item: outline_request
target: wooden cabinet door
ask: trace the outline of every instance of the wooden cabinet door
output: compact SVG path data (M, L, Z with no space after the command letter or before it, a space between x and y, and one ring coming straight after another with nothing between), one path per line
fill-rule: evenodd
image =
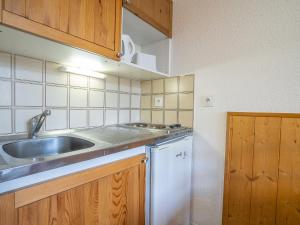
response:
M172 35L172 1L170 0L124 0L124 6L139 17L153 26L169 37L173 36Z
M108 176L52 196L19 208L18 211L18 225L101 225L139 225L144 224L144 219L139 210L144 208L144 204L142 196L143 190L142 180L144 180L143 168L144 164L135 166L131 168Z
M117 54L120 50L121 24L121 0L33 0L4 0L1 12L2 14L2 23L15 27L28 32L76 47L100 54L115 59L119 59Z

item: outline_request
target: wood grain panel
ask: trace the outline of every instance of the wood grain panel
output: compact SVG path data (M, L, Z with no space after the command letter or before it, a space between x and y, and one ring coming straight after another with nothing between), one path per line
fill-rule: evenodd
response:
M300 119L284 118L282 121L281 134L282 132L281 139L280 158L279 171L278 191L277 212L277 225L300 225Z
M38 201L26 206L27 207L22 207L18 209L18 225L56 225L57 223L57 211L56 196L50 198L48 198Z
M255 121L255 138L253 162L253 168L251 208L250 225L274 225L276 216L276 206L277 190L279 158L280 142L280 136L281 118L263 117L257 117Z
M61 225L84 225L84 216L85 210L89 210L84 208L85 204L84 193L84 186L81 186L58 194L57 197L58 224Z
M34 21L59 30L60 26L60 7L62 2L64 2L65 1L57 0L50 0L52 1L46 0L26 0L26 17L29 19Z
M121 60L117 56L117 52L111 50L107 48L80 38L73 36L61 31L52 28L33 21L27 19L6 11L3 11L3 23L10 26L19 28L19 29L53 40L63 44L69 45L78 48L82 49L98 54L100 54L115 60Z
M59 6L59 30L65 32L65 33L69 33L69 5L70 0L59 0L60 5Z
M125 3L124 6L130 11L142 19L146 22L150 24L157 29L166 35L171 38L172 36L172 22L171 24L172 11L171 7L173 6L171 0L130 0Z
M229 179L227 219L226 224L231 225L245 225L249 224L250 211L251 197L251 187L252 167L252 163L254 143L254 130L255 118L251 117L240 117L236 116L232 118L230 126L231 137L231 141L229 149L229 158L228 169Z
M89 41L94 42L94 31L95 23L94 25L95 19L95 11L94 13L95 5L93 4L96 0L73 0L69 2L70 6L69 15L69 33L73 35Z
M0 1L4 1L4 7L3 7L5 10L21 16L25 17L26 5L26 0L2 0Z
M16 223L16 213L15 206L14 201L15 203L14 194L14 193L10 194L2 195L0 197L0 225L15 225Z
M135 166L140 164L141 160L145 158L145 153L137 156L123 160L104 165L99 167L87 170L74 174L43 183L32 187L26 188L15 193L15 201L16 207L20 207L31 203L50 196L70 189L81 185L101 178L109 175Z
M94 17L94 27L95 25L94 32L94 42L100 45L105 46L113 50L115 49L115 36L116 26L120 26L117 23L118 18L122 15L117 15L116 8L117 8L116 1L117 0L93 0L95 4L94 5L95 14ZM122 35L119 32L118 36Z

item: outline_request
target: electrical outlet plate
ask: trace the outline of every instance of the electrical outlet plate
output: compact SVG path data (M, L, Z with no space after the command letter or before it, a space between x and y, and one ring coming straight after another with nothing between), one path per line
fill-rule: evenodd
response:
M154 106L157 107L163 107L163 96L155 96L154 99Z
M200 106L203 107L214 107L215 105L215 100L214 96L201 96L200 99Z

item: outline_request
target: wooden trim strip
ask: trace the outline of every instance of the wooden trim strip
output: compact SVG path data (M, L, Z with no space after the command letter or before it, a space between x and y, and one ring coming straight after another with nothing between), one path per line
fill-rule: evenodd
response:
M82 39L60 31L33 21L27 19L4 10L2 12L2 22L7 25L17 28L21 28L25 31L54 41L77 48L89 51L93 53L99 54L115 60L120 60L117 56L115 51L96 44Z
M300 118L300 114L298 113L277 113L259 112L228 112L227 115L228 117L233 116L244 116L261 117L273 117L290 118Z
M116 15L115 19L116 24L115 25L115 44L114 49L116 53L116 54L120 53L121 49L121 33L122 15L122 0L116 0Z
M0 0L0 22L2 22L2 18L3 10L4 2L3 1L5 0Z
M73 188L84 184L104 177L138 165L142 162L140 161L145 158L145 154L140 154L140 155L127 159L118 161L105 165L69 175L50 181L24 189L15 192L15 207L18 208L50 196Z
M222 225L227 225L228 221L228 209L229 189L229 168L230 156L231 148L232 128L232 117L228 115L227 120L226 140L225 165L224 172L224 183L223 202L223 210L222 215L223 221Z

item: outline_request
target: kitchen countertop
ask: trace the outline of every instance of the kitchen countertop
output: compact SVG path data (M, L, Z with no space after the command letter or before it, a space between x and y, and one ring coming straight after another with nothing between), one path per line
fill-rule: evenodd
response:
M3 151L2 146L10 142L20 141L20 138L16 139L12 136L2 137L0 139L0 183L23 177L45 171L76 163L97 158L100 157L109 155L123 151L141 146L153 144L160 140L166 140L172 136L165 131L150 129L131 128L122 126L115 125L113 126L109 126L76 131L66 131L46 134L39 137L42 138L60 136L67 136L76 137L90 141L95 144L93 147L71 152L55 155L32 159L21 159L13 158Z

